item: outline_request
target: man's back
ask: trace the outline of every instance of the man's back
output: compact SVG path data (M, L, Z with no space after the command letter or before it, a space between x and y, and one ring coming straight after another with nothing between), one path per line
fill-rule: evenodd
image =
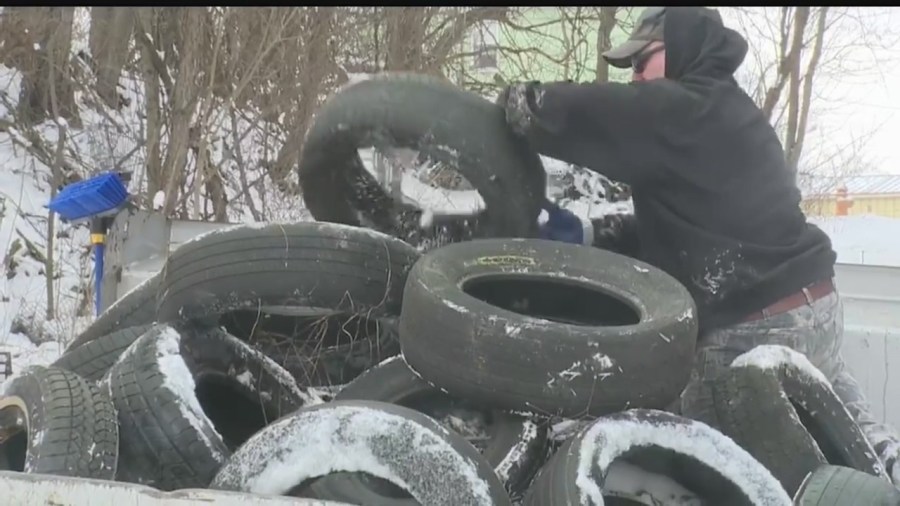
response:
M642 258L664 269L684 283L695 297L705 327L716 327L735 323L738 319L810 284L832 276L835 257L827 234L808 223L800 208L800 196L793 173L785 166L783 151L774 131L761 112L737 85L721 82L706 89L699 112L679 126L677 122L658 134L674 147L663 162L662 179L638 184L632 189Z
M747 43L739 34L723 26L717 13L703 8L667 8L663 32L642 46L643 53L664 57L664 78L640 79L628 84L612 83L590 84L556 83L530 86L528 103L533 103L525 133L536 151L592 169L632 186L642 258L670 273L686 285L696 300L703 329L735 324L743 317L813 283L832 278L835 256L826 233L807 223L799 206L800 198L793 173L786 167L783 150L767 119L732 77L747 53Z

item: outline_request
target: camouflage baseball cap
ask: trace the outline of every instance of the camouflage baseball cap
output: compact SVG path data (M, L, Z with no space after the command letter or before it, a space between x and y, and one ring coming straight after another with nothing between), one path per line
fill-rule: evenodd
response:
M666 7L646 7L639 17L635 27L627 41L603 53L604 59L611 65L618 68L629 68L633 57L646 48L652 41L664 41L664 24L663 20Z

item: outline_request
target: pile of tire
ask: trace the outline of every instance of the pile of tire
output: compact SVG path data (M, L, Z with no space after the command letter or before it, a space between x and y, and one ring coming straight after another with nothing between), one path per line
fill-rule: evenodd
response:
M355 167L352 150L367 123L391 121L360 113L358 122L336 123L331 137L312 128L301 166L307 200L319 222L240 225L202 235L173 251L161 271L119 299L78 336L52 366L31 366L0 386L0 469L132 482L167 490L208 488L321 499L330 503L379 506L598 505L849 505L900 504L872 450L822 374L797 354L779 347L760 347L739 358L713 386L713 415L699 421L666 410L676 403L692 372L697 333L694 302L682 284L649 264L602 250L534 239L475 238L421 252L407 240L359 226L324 222L359 219L358 191L340 168ZM497 185L493 198L510 200L533 224L537 208L525 193L539 191L536 181L481 178L475 187ZM405 78L399 81L407 103L397 104L391 94L375 105L347 107L347 111L425 107L437 84ZM499 212L489 202L480 235L507 237L531 234L520 214ZM464 161L475 150L506 164L481 143L496 137L478 131L451 149ZM409 141L424 126L415 122L393 131L391 142ZM331 184L331 200L310 198L309 187ZM327 155L314 147L321 137L338 146ZM443 144L446 131L437 126L429 131ZM484 104L466 97L470 115ZM370 89L383 90L384 82L375 79ZM326 178L319 164L336 168Z
M368 229L325 223L240 225L207 234L179 247L158 274L123 297L88 328L51 367L32 366L4 384L0 397L0 469L135 482L166 490L208 488L313 498L360 505L734 504L758 505L807 504L852 493L860 505L894 492L871 450L821 374L789 349L760 347L739 359L716 386L716 423L705 423L663 411L679 397L690 373L697 331L693 303L682 284L650 265L602 250L533 239L488 239L456 243L421 254L403 241Z

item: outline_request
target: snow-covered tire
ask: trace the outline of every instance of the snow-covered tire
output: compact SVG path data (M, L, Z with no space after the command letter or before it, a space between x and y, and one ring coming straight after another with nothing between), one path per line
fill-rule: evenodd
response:
M502 484L490 465L473 446L456 434L447 430L430 417L404 407L375 401L337 401L302 409L281 419L256 434L235 453L217 474L210 488L265 494L283 495L312 479L336 472L364 472L392 482L406 490L421 504L432 506L467 506L510 505L510 500Z
M125 294L102 313L68 345L67 351L70 351L92 341L120 330L124 328L150 324L156 322L156 304L158 292L160 288L161 274L156 273Z
M138 338L153 326L148 324L134 327L129 327L116 331L68 351L58 358L52 365L62 369L74 372L87 380L94 381L100 380L118 359L121 354Z
M134 342L111 369L105 379L118 412L121 438L118 480L145 484L165 490L206 486L234 449L270 422L311 401L286 371L262 354L221 330L159 324Z
M540 471L524 500L523 506L604 505L604 495L615 493L624 498L642 497L638 504L651 504L645 494L656 488L652 482L611 483L607 481L612 466L620 462L669 478L681 487L662 488L661 493L670 494L674 491L688 491L707 504L738 506L790 506L792 500L768 470L731 440L703 423L655 410L631 410L599 418L563 444ZM656 497L659 504L680 504L677 497Z
M19 375L0 386L0 470L7 470L85 478L112 480L116 473L118 454L118 427L114 407L105 392L72 372L53 367L30 366Z
M771 397L758 397L758 406L767 402L770 407L758 409L778 409L786 411L787 415L800 421L817 444L827 463L849 467L887 480L888 476L875 451L822 372L818 369L802 354L785 346L765 345L754 348L732 361L731 368L754 368L773 372L779 380L782 394ZM751 453L759 452L757 458L764 458L766 441L770 436L770 429L747 431L737 427L727 415L725 419L716 421L721 431L733 438L744 447L753 449ZM719 392L720 398L732 392ZM799 486L795 476L791 483ZM796 469L797 474L803 469Z
M598 416L627 408L665 408L680 394L689 379L697 333L694 302L684 286L662 271L640 261L598 249L537 239L485 240L451 244L423 255L409 274L400 321L401 348L406 361L422 378L452 394L496 408L577 418L585 414Z
M221 322L229 332L267 355L291 373L300 384L317 387L349 383L361 373L385 359L400 353L396 317L369 317L365 315L331 315L324 317L301 317L240 311L224 315Z
M900 491L894 486L869 474L849 468L838 466L826 465L820 467L808 475L794 497L794 506L900 506Z
M202 319L241 309L258 309L263 306L287 306L317 308L370 316L399 315L404 285L408 271L420 254L409 245L390 236L362 228L323 223L306 222L302 223L269 223L261 225L241 225L211 232L181 245L167 260L164 269L158 315L160 322Z
M377 229L416 243L413 233L418 223L406 228L398 222L392 200L365 168L356 149L375 145L412 148L455 169L480 193L487 210L478 217L476 237L531 237L535 235L537 219L546 190L546 179L540 157L525 145L508 127L501 107L449 83L428 76L405 73L389 73L349 86L330 98L316 114L315 122L308 132L298 170L305 205L317 220L360 226L360 214Z
M792 406L777 377L769 371L746 367L736 367L725 371L715 382L712 389L715 418L718 423L717 429L732 439L772 472L789 494L794 494L807 475L812 471L825 464L826 460L815 440L806 429Z
M480 445L473 443L480 450L482 455L493 467L511 495L518 496L522 494L539 466L547 448L546 427L522 416L495 410L485 411L490 421L484 429L487 441ZM455 427L444 418L436 415L427 405L442 402L448 407L457 404L458 399L450 398L417 376L399 356L387 360L367 371L345 387L335 396L334 400L364 400L386 402L418 410L434 418L464 437L465 427ZM361 504L374 504L385 501L385 497L372 487L368 486L359 475L345 477L334 475L321 478L310 486L317 498L337 500Z

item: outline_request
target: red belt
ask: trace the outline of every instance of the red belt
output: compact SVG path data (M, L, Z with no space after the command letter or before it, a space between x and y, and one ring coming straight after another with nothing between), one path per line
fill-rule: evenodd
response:
M811 303L828 295L836 291L832 279L827 280L818 282L808 286L793 294L789 295L759 311L754 312L746 316L741 322L743 323L755 321L790 311Z

